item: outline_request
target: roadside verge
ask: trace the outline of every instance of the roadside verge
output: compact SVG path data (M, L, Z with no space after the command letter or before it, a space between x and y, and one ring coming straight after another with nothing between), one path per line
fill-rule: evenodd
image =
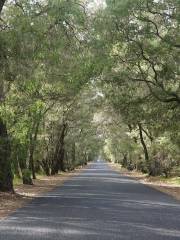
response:
M118 164L113 163L109 163L110 167L114 170L119 172L120 173L125 176L130 177L138 181L143 184L147 185L156 189L160 191L169 195L173 196L175 199L180 200L180 177L175 178L177 179L170 178L168 179L161 177L150 177L145 174L142 173L137 171L128 171L128 170L123 168Z
M8 215L12 213L17 209L24 206L26 204L30 201L42 194L50 191L59 186L63 185L64 181L65 181L76 175L78 175L86 166L84 167L75 169L74 171L70 172L64 172L54 176L39 176L37 180L33 180L33 185L31 185L15 184L14 188L15 190L15 194L6 193L0 192L0 219L7 217Z

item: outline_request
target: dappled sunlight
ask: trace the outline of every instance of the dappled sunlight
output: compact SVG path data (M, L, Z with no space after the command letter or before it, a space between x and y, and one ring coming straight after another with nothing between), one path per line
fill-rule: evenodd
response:
M180 39L179 34L180 0L0 0L0 240L180 240L180 183L180 96L179 59Z
M94 240L101 239L106 240L115 239L130 240L135 239L142 240L147 239L160 240L171 239L175 240L180 238L180 229L176 227L180 225L180 219L174 218L174 216L180 215L180 203L165 195L143 185L127 177L122 176L110 169L107 164L93 163L87 169L83 170L79 176L75 176L64 183L63 186L41 196L12 215L12 216L1 222L0 227L0 240L6 239L5 236L8 236L8 240L13 240L21 238L24 240L45 239L49 240L56 239Z
M154 239L166 239L166 237L173 237L173 239L179 239L180 235L180 231L175 229L160 228L149 224L122 221L110 220L112 221L104 220L106 221L97 220L93 220L86 218L78 218L60 217L58 223L55 218L55 220L42 219L36 218L34 223L29 220L29 224L32 226L28 226L27 223L20 222L19 226L15 223L11 222L11 224L3 224L3 226L0 226L0 230L1 234L0 237L5 235L8 230L10 239L18 239L18 237L24 237L24 239L28 239L32 238L32 232L33 234L33 239L50 239L54 238L63 239L70 237L73 239L79 239L83 238L90 239L99 239L101 236L101 239L132 239L132 233L136 232L137 239L148 239L144 237L153 236ZM99 231L100 228L103 229L103 233ZM115 238L112 236L118 236ZM37 223L37 225L34 224Z

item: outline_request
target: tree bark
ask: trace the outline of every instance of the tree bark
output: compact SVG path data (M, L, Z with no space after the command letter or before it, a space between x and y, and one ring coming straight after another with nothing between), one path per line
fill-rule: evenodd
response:
M1 12L6 0L0 0L0 14Z
M146 144L143 137L143 132L141 123L138 124L139 130L140 140L143 147L146 164L147 163L149 162L149 156Z
M8 136L7 129L6 125L0 117L0 191L13 192L14 192L13 187L13 176L11 168L11 161L10 157L11 153L10 144Z
M76 146L75 142L73 142L72 147L72 167L74 168L76 164L75 161L76 163Z
M6 124L3 120L4 119L0 118L0 191L14 192L13 187L13 176L11 166L11 161L10 157L11 153L10 144L8 137L7 129ZM3 81L1 85L0 83L0 102L3 101L4 97L3 90ZM0 0L0 15L2 10L6 0Z
M34 130L34 134L33 136L33 132L31 133L30 134L30 147L29 151L30 151L29 159L30 167L32 174L33 179L36 179L35 167L34 160L34 152L36 148L36 144L38 132L39 130L40 120L38 120L35 124L35 130L34 127L33 127L32 131Z
M30 136L30 142L29 157L29 167L31 171L33 179L36 179L35 169L34 162L34 145L32 136Z
M64 166L64 152L65 154L64 147L64 141L66 134L67 125L65 122L62 126L62 130L61 131L60 136L56 145L55 153L53 159L53 164L51 173L52 175L57 174L59 170L61 171L65 171Z

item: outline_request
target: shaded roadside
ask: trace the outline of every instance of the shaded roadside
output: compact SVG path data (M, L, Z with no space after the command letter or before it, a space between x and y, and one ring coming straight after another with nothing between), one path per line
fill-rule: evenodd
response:
M77 168L77 169L71 172L66 172L53 176L41 176L40 179L33 180L33 185L29 185L17 184L14 186L15 192L15 194L7 193L0 192L0 219L6 217L17 209L24 206L27 203L42 194L48 192L52 190L58 186L60 186L67 180L73 176L79 173L83 168Z
M109 164L113 170L120 172L122 175L133 178L140 182L140 183L148 185L158 190L174 197L175 199L180 200L180 184L178 183L172 182L173 178L167 179L167 180L160 177L150 177L145 174L142 173L137 171L130 171L124 168L123 168L118 164L113 163L109 163ZM176 179L180 180L180 177Z

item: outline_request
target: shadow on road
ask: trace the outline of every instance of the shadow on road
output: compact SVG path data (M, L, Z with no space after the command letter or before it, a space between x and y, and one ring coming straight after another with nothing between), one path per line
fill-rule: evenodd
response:
M92 164L78 176L73 177L72 179L65 182L64 186L57 188L53 191L36 199L31 203L0 223L0 240L27 240L40 239L57 240L55 239L70 240L111 240L115 239L132 240L172 240L180 240L180 204L169 196L141 184L129 178L122 176L110 169L106 163L100 162Z

